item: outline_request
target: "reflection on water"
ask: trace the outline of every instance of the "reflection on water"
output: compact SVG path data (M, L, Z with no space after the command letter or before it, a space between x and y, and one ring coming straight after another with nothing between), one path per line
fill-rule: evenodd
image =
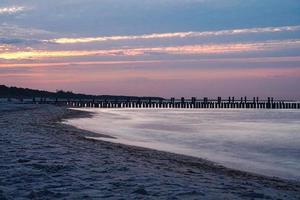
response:
M85 109L97 113L92 119L86 118L69 120L66 122L79 128L116 137L116 139L99 138L108 141L151 148L208 159L232 168L240 169L267 175L300 180L300 111L294 110L186 110L182 109L178 110L172 109Z

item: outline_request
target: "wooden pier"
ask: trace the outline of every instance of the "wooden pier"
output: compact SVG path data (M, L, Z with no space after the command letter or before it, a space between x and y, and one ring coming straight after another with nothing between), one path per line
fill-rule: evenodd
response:
M251 99L244 97L239 98L231 97L224 99L218 97L215 99L210 99L206 97L199 99L195 97L188 99L183 98L177 99L173 98L167 99L161 99L145 98L137 99L139 98L131 99L87 99L71 99L49 98L35 98L28 99L19 98L14 100L21 103L40 104L52 104L61 106L65 106L77 108L143 108L164 108L187 109L300 109L300 101L292 100L276 100L270 96L266 99L259 99L258 97L254 97ZM10 97L6 101L13 101Z
M179 99L172 98L170 99L154 100L148 99L150 100L133 100L129 99L119 100L108 99L96 100L97 99L87 100L82 99L80 100L66 100L56 99L53 103L59 105L64 105L69 107L82 108L80 107L97 108L166 108L189 109L300 109L300 101L282 100L275 100L271 97L261 100L257 97L254 97L251 99L244 97L237 99L234 97L230 97L227 99L222 99L220 96L216 99L210 99L206 97L202 99L198 99L194 97L190 99L186 99L183 97ZM49 101L45 100L38 103L49 103Z

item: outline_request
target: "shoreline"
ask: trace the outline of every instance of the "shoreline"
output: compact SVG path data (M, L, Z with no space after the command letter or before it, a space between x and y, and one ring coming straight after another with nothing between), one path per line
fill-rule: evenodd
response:
M126 134L121 133L122 127L115 129L113 125L108 125L111 123L117 125L122 123L118 123L119 116L121 119L126 118L137 121L137 126L142 125L145 125L136 119L136 115L128 115L127 111L125 109L125 114L121 112L124 110L114 109L110 110L94 109L76 109L71 108L71 110L86 112L91 114L84 117L79 117L79 120L76 120L77 116L74 116L75 120L70 119L63 123L73 126L77 128L99 133L99 136L97 135L85 138L88 139L98 141L105 141L110 142L116 144L122 144L126 146L130 146L133 148L139 148L137 147L148 149L165 152L171 153L184 156L191 157L195 159L201 159L214 164L215 165L219 165L229 169L249 173L254 175L293 181L300 182L299 175L296 170L294 174L286 175L290 172L288 168L282 168L281 174L277 172L278 173L272 173L268 171L273 170L278 168L275 168L281 166L279 162L276 166L265 165L263 169L268 169L264 171L259 168L259 161L256 166L252 162L256 160L250 159L244 160L244 163L238 164L240 163L231 164L218 160L214 156L219 157L223 153L214 155L208 156L204 154L197 150L188 152L183 150L174 148L165 148L163 142L158 146L155 141L161 142L160 141L150 137L149 136L150 140L147 140L147 136L143 138L143 133L144 129L137 129L131 128L135 125L127 126L126 122L125 120L124 128L131 131L127 131ZM145 114L144 116L148 124L154 125L155 121L151 121L152 118L148 119ZM117 137L112 139L105 137L105 133L110 136L111 132L115 134L111 136ZM109 120L114 120L115 117L111 119L110 115L114 115L118 116L116 122ZM160 132L160 129L152 129L157 132L149 132L155 134ZM146 140L149 144L138 143L143 140ZM136 140L132 137L140 138L139 134L142 135L140 140ZM167 121L163 121L162 125L170 122ZM136 110L131 110L131 108L128 112L136 112ZM98 122L100 124L104 123L103 126L98 126ZM145 113L143 112L148 110L141 110L141 113ZM156 110L150 110L151 113L155 111L156 114ZM185 138L181 138L180 141L184 141ZM171 126L175 124L170 121ZM168 111L168 115L173 113ZM147 127L145 124L146 130L144 131L148 131ZM243 155L248 155L245 151ZM247 166L252 164L252 168ZM167 145L171 144L165 141ZM190 143L184 143L188 146ZM108 132L106 132L106 128L108 128ZM130 140L125 138L133 138ZM107 116L106 113L111 114ZM200 112L206 112L205 110ZM137 114L141 114L138 111ZM197 113L202 115L203 113ZM94 118L90 120L88 118ZM235 124L235 121L231 122ZM163 131L168 129L162 129ZM285 160L281 161L284 163ZM239 132L234 132L237 134ZM134 134L131 134L132 131ZM188 132L184 132L187 134ZM270 137L273 135L269 135ZM241 159L244 157L240 157ZM130 135L127 137L125 136ZM276 138L276 132L275 135Z
M195 157L187 155L175 153L143 147L118 143L111 142L100 139L103 138L115 138L108 135L97 133L91 132L86 130L80 129L71 125L63 124L87 133L84 137L84 139L89 140L95 142L102 142L117 146L117 147L127 149L131 149L128 151L138 151L147 153L153 151L153 153L162 154L166 154L165 156L170 158L174 157L174 161L179 162L180 164L180 160L183 160L185 164L200 165L206 165L205 168L210 168L213 170L222 171L222 172L238 176L254 177L272 180L275 181L287 181L293 183L300 183L300 181L288 179L286 179L279 177L266 176L262 174L235 169L226 167L213 161L199 157ZM86 118L91 118L95 113L91 111L85 111L66 108L76 112L64 117L63 116L59 122L60 123L67 119ZM93 138L93 136L97 136L97 138ZM92 134L92 136L88 135Z
M10 118L24 121L22 127L17 135L23 137L22 130L31 130L25 138L33 135L37 137L47 138L49 142L44 143L45 147L52 146L54 153L48 152L39 147L37 151L41 151L46 154L45 160L47 156L54 157L58 164L70 159L70 171L62 173L59 169L53 171L63 177L73 174L74 178L80 179L81 185L94 184L93 191L88 196L92 198L109 197L114 198L127 196L136 198L140 197L165 199L166 197L183 198L194 198L198 197L219 199L220 197L235 199L243 198L247 199L260 198L283 198L296 199L300 198L300 182L271 177L230 169L204 159L155 150L103 141L87 139L86 137L95 136L99 137L102 135L83 130L61 123L65 119L85 117L91 117L93 113L69 109L65 107L43 106L38 105L32 109L9 112L6 118L0 118L0 127L4 128L5 122L9 123ZM21 197L25 194L41 197L47 197L55 194L39 193L39 189L32 187L31 191L23 194L13 193L14 184L7 186L4 182L11 180L6 176L0 185L0 197ZM38 161L33 157L36 155L30 155L31 159L26 159L19 161L11 161L12 153L3 149L5 153L0 167L14 175L15 171L4 166L6 161L10 160L10 165L20 165ZM78 191L73 191L74 187L67 185L67 194L59 192L55 189L48 188L46 183L45 188L63 198L71 198L82 197L88 190L84 187ZM12 143L10 126L5 128L4 142ZM34 119L18 119L23 116L29 116ZM111 191L111 186L117 190L118 195ZM71 166L79 167L82 171L77 171ZM29 165L30 170L36 171L34 166ZM23 150L27 145L19 144ZM157 184L165 188L156 188ZM53 164L53 159L46 162ZM12 142L19 143L20 139ZM102 187L102 191L96 190ZM25 151L24 157L28 156ZM56 179L52 184L57 183ZM74 176L74 172L78 177Z

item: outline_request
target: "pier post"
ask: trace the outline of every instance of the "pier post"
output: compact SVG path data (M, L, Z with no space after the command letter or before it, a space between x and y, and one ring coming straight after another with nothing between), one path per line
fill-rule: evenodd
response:
M219 97L217 99L217 108L220 108L221 106L222 99L223 98Z
M267 108L270 109L271 107L271 99L272 98L268 97Z
M189 108L196 108L196 97L192 97L191 100L191 107Z
M209 107L207 106L208 102L208 98L206 97L204 97L204 108L205 108Z
M235 98L234 95L231 99L231 108L235 108Z
M183 97L181 97L181 108L185 108L185 98Z
M152 108L152 103L151 98L149 98L148 103L148 107L151 108Z
M174 108L175 106L175 98L173 96L171 99L171 108Z
M222 98L220 97L218 97L217 100L218 108L220 108L222 102Z
M104 99L104 108L108 108L108 100L106 99Z

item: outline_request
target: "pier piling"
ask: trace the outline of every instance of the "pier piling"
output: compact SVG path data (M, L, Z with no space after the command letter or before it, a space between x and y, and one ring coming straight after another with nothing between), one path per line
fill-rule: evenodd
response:
M64 105L70 107L80 107L103 108L164 108L164 109L168 108L209 109L300 109L300 102L298 101L276 100L272 97L268 97L264 100L261 100L257 97L253 97L252 101L248 100L246 96L240 98L240 101L235 101L235 96L229 96L228 99L222 99L222 97L217 97L217 99L209 99L207 96L202 99L197 99L196 97L192 97L189 99L185 99L185 97L181 97L180 99L176 99L173 97L169 99L160 99L156 100L151 98L145 99L122 99L124 100L116 99L104 99L100 100L94 99L86 100L88 99L70 99L64 100L57 98L51 100L41 97L37 102L37 98L32 98L32 103L40 102L40 104L51 103L51 102L58 105Z

